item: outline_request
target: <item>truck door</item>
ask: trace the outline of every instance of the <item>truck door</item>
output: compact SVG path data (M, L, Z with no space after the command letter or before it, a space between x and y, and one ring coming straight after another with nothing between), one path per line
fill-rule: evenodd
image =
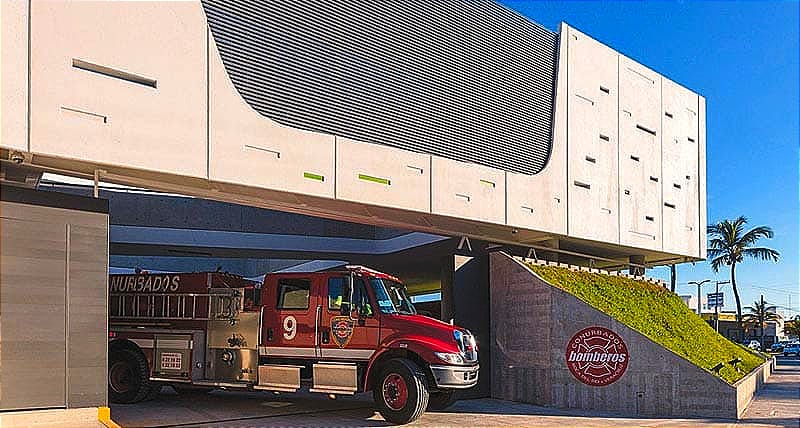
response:
M375 350L378 344L380 331L379 315L373 299L365 282L360 276L350 276L346 274L330 275L323 281L321 298L322 311L320 327L320 340L321 356L326 359L368 360ZM352 302L349 301L351 283L352 285Z
M265 299L270 299L263 302L264 308L262 331L262 348L260 354L275 358L315 358L319 356L316 341L316 337L318 333L316 322L318 317L319 285L312 276L287 276L269 278L267 285L269 292L264 293Z

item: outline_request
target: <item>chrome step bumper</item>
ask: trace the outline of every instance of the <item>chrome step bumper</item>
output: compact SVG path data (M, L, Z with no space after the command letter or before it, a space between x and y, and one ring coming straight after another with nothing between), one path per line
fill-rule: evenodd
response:
M439 388L448 389L465 389L474 386L478 381L479 364L474 366L430 366L432 372L434 376L435 385Z

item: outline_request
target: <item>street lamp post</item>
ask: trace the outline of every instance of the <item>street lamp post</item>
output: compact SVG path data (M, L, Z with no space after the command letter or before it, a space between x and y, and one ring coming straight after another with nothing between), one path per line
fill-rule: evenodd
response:
M700 282L692 281L688 282L689 285L697 285L697 312L698 316L701 316L701 286L706 283L711 281L710 279L706 279Z
M715 330L718 334L719 332L719 302L718 300L715 306ZM728 284L731 282L729 281L716 281L716 293L717 297L719 294L719 286L721 285Z

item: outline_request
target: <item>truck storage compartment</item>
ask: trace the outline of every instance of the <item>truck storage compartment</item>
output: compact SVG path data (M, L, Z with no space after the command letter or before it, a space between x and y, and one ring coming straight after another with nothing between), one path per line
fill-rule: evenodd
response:
M300 371L303 366L295 365L260 365L258 368L258 376L259 384L253 388L258 389L285 392L294 392L300 388Z
M191 372L192 336L188 334L155 334L152 378L184 381L190 378Z
M357 390L357 366L353 363L329 363L323 362L313 364L313 388L310 389L311 392L317 392L341 394L354 394Z

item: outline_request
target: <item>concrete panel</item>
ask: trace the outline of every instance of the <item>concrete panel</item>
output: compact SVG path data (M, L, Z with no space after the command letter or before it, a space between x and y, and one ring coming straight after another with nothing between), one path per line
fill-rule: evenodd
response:
M490 258L491 356L492 360L492 397L554 407L620 413L627 416L736 418L738 414L736 388L662 347L643 335L590 306L574 296L548 284L515 260L501 253L491 253ZM614 383L601 387L589 386L577 380L566 366L564 353L573 334L588 326L600 326L610 329L619 335L626 344L630 358L626 372Z
M28 26L29 18L28 1L22 0L8 0L0 2L0 64L2 64L2 74L0 78L0 146L21 150L28 150L28 124L27 120L28 104Z
M108 214L3 201L1 209L3 215L1 233L2 268L0 272L0 296L2 320L0 327L3 353L0 357L0 384L6 394L0 393L0 409L101 406L106 405L107 335Z
M619 110L619 174L620 244L655 250L660 250L662 246L662 208L661 121L661 76L625 57L619 56L619 83L620 87Z
M530 175L507 172L507 225L564 235L567 235L567 186L566 161L568 141L567 136L567 110L568 94L567 90L568 46L568 37L561 37L559 47L559 56L554 121L553 142L549 159L543 170L535 175ZM567 28L563 23L561 27L562 34L566 34Z
M436 214L501 224L505 223L505 173L499 170L483 166L455 161L433 156L432 161L432 181L431 186L432 212Z
M418 211L430 212L430 173L431 156L390 147L360 142L344 138L336 138L336 198L344 200Z
M662 182L663 202L662 208L663 216L663 250L671 253L695 256L699 255L698 225L699 219L698 206L698 175L699 145L697 136L698 128L698 98L696 94L666 79L662 79L662 94L663 100L662 113L663 131L662 146L663 178Z
M225 70L215 44L209 35L209 100L210 129L209 164L209 177L213 180L332 198L334 197L335 144L333 136L300 130L281 125L263 116L251 108L238 93Z
M66 376L64 372L66 353L66 332L65 317L66 301L64 279L66 260L66 228L60 223L30 221L19 218L8 218L4 208L10 204L3 203L3 217L0 223L0 253L2 257L2 268L0 272L0 339L2 343L2 353L0 357L0 410L65 406ZM49 290L34 301L26 297L25 292L33 283Z
M707 217L707 192L706 188L707 184L706 173L706 143L707 139L706 128L706 101L704 97L700 96L698 98L698 153L699 157L698 168L698 188L699 193L698 197L699 207L698 232L699 248L699 257L704 260L707 256L707 243L706 239Z
M31 7L31 148L33 152L198 177L206 177L207 130L206 111L206 28L202 7L196 2L64 2L34 0Z
M612 243L619 242L618 183L618 137L617 133L618 89L618 53L569 27L568 66L568 115L569 119L568 138L568 177L567 182L569 206L568 213L568 231L570 236Z
M107 401L107 386L105 376L96 375L107 370L108 307L107 302L108 244L108 227L101 215L97 217L98 227L76 226L69 225L69 264L67 269L68 319L67 331L68 337L67 382L67 407L103 406Z

